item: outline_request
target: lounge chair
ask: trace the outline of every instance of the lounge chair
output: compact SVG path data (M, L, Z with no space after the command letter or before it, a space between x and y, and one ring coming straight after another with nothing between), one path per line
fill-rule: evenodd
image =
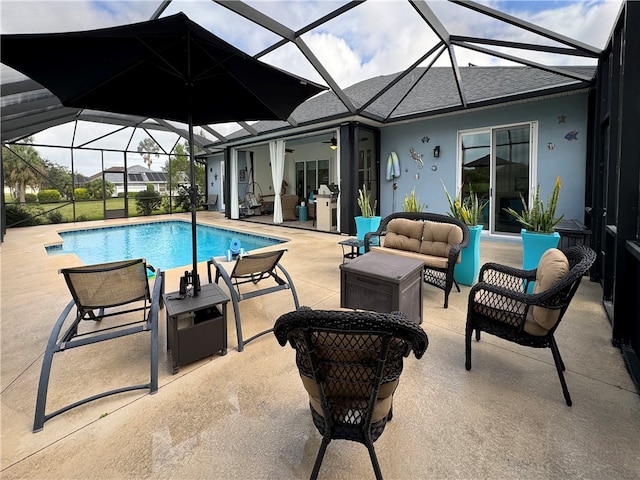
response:
M50 335L44 355L38 389L33 432L42 430L44 422L61 413L94 400L115 394L140 389L149 389L151 394L158 390L158 312L161 307L162 284L163 274L157 269L152 293L149 289L147 271L152 268L142 259L136 259L70 268L61 270L73 298L67 305L58 319ZM150 332L150 379L148 383L133 385L110 390L77 401L48 414L45 413L49 381L54 354L67 350L142 332ZM75 305L76 313L67 330L61 334L63 327ZM69 379L68 389L73 389L73 379ZM80 324L88 320L86 327ZM95 378L100 379L98 373Z
M373 444L381 435L393 414L393 396L398 385L403 366L403 357L407 357L412 350L419 360L428 347L428 338L424 330L400 312L384 313L365 311L332 311L312 310L305 307L296 311L285 314L276 321L274 333L280 345L285 346L288 341L296 352L296 362L302 382L309 396L309 405L314 424L323 437L310 478L317 478L328 443L335 439L348 440L364 444L368 449L377 480L382 479L382 475Z
M252 336L248 340L243 340L239 302L244 300L284 290L290 290L293 296L295 308L299 308L299 304L297 294L291 278L286 270L279 263L286 249L269 252L238 256L229 274L223 264L212 258L207 262L209 283L218 283L221 277L228 288L234 311L239 352L243 351L245 345L251 341L274 330L271 328ZM257 284L270 278L275 284L270 282L269 286L256 290L241 292L239 286L249 283ZM215 278L213 278L212 268L215 268Z

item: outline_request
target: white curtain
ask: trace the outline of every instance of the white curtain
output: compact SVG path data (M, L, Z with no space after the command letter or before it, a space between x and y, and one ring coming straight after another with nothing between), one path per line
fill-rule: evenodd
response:
M230 210L232 219L239 219L239 212L238 189L238 155L236 149L231 149L230 170Z
M284 140L269 141L270 157L271 161L272 177L275 195L274 205L273 222L275 224L279 224L283 223L281 196L281 189L284 173L285 147Z

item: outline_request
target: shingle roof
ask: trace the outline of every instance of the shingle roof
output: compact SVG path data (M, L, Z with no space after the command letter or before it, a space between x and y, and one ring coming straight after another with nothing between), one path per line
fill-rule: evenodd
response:
M567 77L557 73L529 67L512 66L480 67L460 67L462 97L458 90L452 69L445 67L417 68L405 76L369 105L362 109L375 95L393 82L399 74L373 77L345 89L345 93L358 109L361 117L384 123L391 123L417 117L422 118L447 112L507 102L511 99L533 98L563 91L587 88L591 82ZM292 113L293 119L300 125L352 116L334 92L328 91L305 102ZM259 134L291 128L287 122L261 121L250 126ZM559 67L559 69L568 73L590 79L595 75L596 66ZM227 139L235 140L251 136L250 132L244 129L233 133Z

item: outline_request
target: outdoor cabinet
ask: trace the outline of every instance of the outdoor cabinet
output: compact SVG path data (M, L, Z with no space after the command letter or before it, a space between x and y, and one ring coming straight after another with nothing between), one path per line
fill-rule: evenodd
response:
M323 231L335 231L337 228L337 200L334 195L325 195L319 194L315 196L316 209L315 213L317 217L316 222L317 229Z
M225 356L227 352L227 335L226 314L229 297L215 284L204 284L197 297L181 297L177 291L164 295L167 319L167 348L171 351L172 361L172 374L179 372L179 367L211 355L218 351Z
M367 253L339 266L341 274L341 308L347 308L369 310L384 313L399 311L405 314L409 320L421 325L423 318L422 292L423 280L423 261L405 258L399 256L387 254Z

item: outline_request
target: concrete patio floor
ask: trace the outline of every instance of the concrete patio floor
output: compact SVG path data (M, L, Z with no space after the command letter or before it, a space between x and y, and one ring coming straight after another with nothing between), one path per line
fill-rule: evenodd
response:
M32 433L35 398L44 348L54 322L70 298L59 269L81 263L74 255L48 256L43 246L57 240L57 232L71 225L52 225L9 230L1 247L1 478L6 479L58 479L235 478L308 479L321 439L312 422L305 393L295 367L294 352L289 346L281 348L271 333L248 344L243 352L238 352L232 309L228 318L229 354L215 355L181 368L175 376L171 372L171 356L166 350L165 311L160 312L159 390L154 396L142 391L120 394L79 407L47 421L42 432ZM611 345L611 328L601 304L601 286L585 277L555 337L567 368L566 378L574 406L566 407L550 351L521 347L487 335L472 345L473 370L464 369L464 333L468 288L451 292L448 309L443 309L443 291L424 285L424 324L430 345L421 361L409 356L394 401L394 416L375 446L383 474L387 479L640 479L640 399L617 348ZM339 309L340 295L339 268L342 256L338 235L227 220L215 212L197 213L202 223L290 239L282 263L292 276L301 304L318 309ZM148 373L148 337L146 333L55 355L47 411L106 383L126 384L133 376L143 381ZM334 441L328 446L319 479L359 479L374 478L366 447L352 442ZM245 338L272 325L279 315L293 309L292 295L286 291L240 302ZM516 266L521 264L520 242L482 239L482 262L495 261ZM183 268L167 271L167 291L177 290ZM75 224L75 228L139 222L143 219ZM205 263L198 265L202 280L206 281Z

